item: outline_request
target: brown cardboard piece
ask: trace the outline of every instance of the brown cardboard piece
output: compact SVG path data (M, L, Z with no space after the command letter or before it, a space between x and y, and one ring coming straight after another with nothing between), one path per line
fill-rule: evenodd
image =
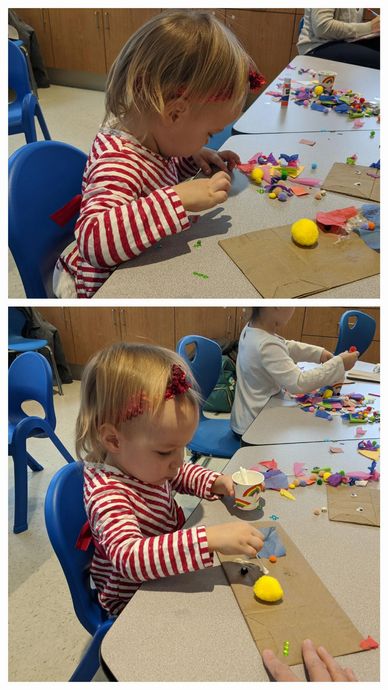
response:
M278 579L284 592L284 597L280 602L272 603L261 602L253 594L253 585L260 576L259 567L249 567L246 575L241 574L241 563L234 562L239 556L226 556L217 552L236 599L254 640L260 652L268 648L290 665L302 664L301 645L304 639L310 639L317 645L322 645L335 657L360 652L360 642L364 636L360 633L287 534L282 528L276 525L276 529L286 549L286 556L278 558L275 566L266 559L262 559L264 565L270 570L270 574ZM289 656L283 656L283 644L289 640ZM258 528L274 526L269 523L259 522L253 524ZM257 559L250 559L255 564Z
M335 487L327 485L328 513L329 519L335 521L355 523L361 525L380 526L380 490L372 489L368 487L342 485ZM362 508L362 511L358 511L357 508Z
M378 274L380 270L379 254L368 247L356 233L351 233L346 239L339 241L336 235L319 231L318 243L313 247L301 247L295 244L291 237L291 225L255 231L220 241L218 243L263 297L274 298L294 298L312 294Z
M380 202L380 178L374 178L369 175L380 174L377 169L359 165L349 165L345 163L334 163L326 178L322 184L322 189L344 194L371 201Z

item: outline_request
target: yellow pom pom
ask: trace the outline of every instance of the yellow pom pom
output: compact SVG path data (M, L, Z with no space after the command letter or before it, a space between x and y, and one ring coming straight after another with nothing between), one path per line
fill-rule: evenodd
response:
M274 192L270 192L268 195L268 197L272 199L276 198L276 194Z
M274 602L278 601L283 598L283 591L277 579L273 577L265 575L259 578L254 584L253 589L255 596L263 601L270 602Z
M257 167L258 168L255 168L251 171L250 176L252 180L253 181L259 184L261 184L261 183L263 179L264 173L262 169Z
M332 473L330 472L324 472L323 476L323 480L326 481L330 477Z
M324 89L321 85L317 85L314 89L314 93L316 96L320 96L323 93Z
M288 488L291 489L295 489L295 485L294 483L290 483Z
M323 394L323 398L331 398L333 395L333 390L329 389L327 389Z
M304 246L310 246L314 245L317 241L319 236L319 232L318 227L315 222L309 219L303 218L293 223L291 227L291 235L293 240L298 244Z

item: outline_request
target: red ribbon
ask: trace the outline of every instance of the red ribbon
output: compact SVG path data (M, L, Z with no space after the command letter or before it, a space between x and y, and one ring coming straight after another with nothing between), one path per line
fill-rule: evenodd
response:
M59 209L51 215L50 214L50 219L54 221L58 225L62 227L66 225L74 216L74 215L79 214L80 210L82 196L83 195L79 194L75 196L61 208Z
M87 551L92 541L92 535L89 522L90 521L86 521L81 529L76 542L76 548L83 551Z

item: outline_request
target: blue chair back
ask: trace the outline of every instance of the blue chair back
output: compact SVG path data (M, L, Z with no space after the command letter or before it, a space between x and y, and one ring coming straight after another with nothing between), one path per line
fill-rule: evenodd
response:
M23 330L26 323L26 318L23 312L19 309L15 307L10 307L8 310L8 335L9 339L23 337Z
M342 314L339 324L339 335L337 345L334 354L336 355L348 349L352 346L355 346L361 355L367 350L373 339L376 328L376 322L374 318L363 312L356 310L348 310ZM355 323L351 324L349 323L351 319L355 319Z
M8 40L8 71L9 87L15 91L16 95L16 99L20 106L25 96L31 93L31 86L29 73L25 55L15 41Z
M304 17L302 17L299 22L298 31L298 36L299 36L303 28L304 24Z
M22 404L26 401L33 400L41 404L45 414L45 419L54 432L56 425L56 419L53 398L52 370L48 362L44 356L36 352L25 352L17 356L9 368L9 421L12 426L16 426L21 420L29 416L22 410Z
M55 264L61 252L74 238L74 229L76 217L71 218L62 228L49 217L81 192L82 177L87 157L82 151L66 143L54 141L40 141L25 145L13 153L9 160L9 246L16 263L28 298L41 298L54 297L52 286L52 277Z
M183 357L190 367L194 377L198 384L204 404L217 383L220 374L222 363L222 352L220 346L214 341L205 337L197 335L188 335L179 340L177 347L178 354ZM190 348L190 353L186 349ZM191 350L194 346L194 351Z
M86 552L76 548L76 542L82 527L87 520L83 500L83 464L79 462L73 462L62 467L53 477L49 485L45 501L45 517L46 527L50 541L63 569L70 591L75 612L80 622L92 636L98 628L109 618L99 604L95 590L91 587L89 574L94 548L92 543Z

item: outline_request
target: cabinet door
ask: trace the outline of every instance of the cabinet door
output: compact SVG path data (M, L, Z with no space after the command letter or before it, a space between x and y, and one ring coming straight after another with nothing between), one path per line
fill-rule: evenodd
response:
M103 14L105 37L106 65L108 71L123 46L132 34L149 19L157 14L160 14L161 9L106 9L102 10Z
M235 322L236 316L234 307L175 307L175 342L177 343L179 339L186 335L201 335L213 339L222 338L233 339L235 336Z
M304 336L311 335L319 335L337 338L340 318L344 312L353 309L344 307L308 307L306 310L303 332ZM376 330L374 340L380 341L380 310L376 307L362 307L358 310L368 314L376 320Z
M17 8L16 11L18 17L32 27L35 31L44 63L46 67L53 67L54 63L49 15L47 9L21 9Z
M302 329L305 309L302 307L297 307L293 315L287 325L276 331L281 336L291 340L302 340ZM236 338L238 338L242 329L250 318L251 314L251 307L242 307L236 309Z
M237 10L233 9L226 9L226 23L237 36L268 82L272 81L288 63L291 49L294 24L294 14L286 14L287 10L260 12L248 9Z
M93 354L99 350L121 340L120 315L118 308L102 307L71 307L70 312L72 327L74 336L75 358L75 363L84 365Z
M65 356L68 363L75 363L75 353L73 333L70 315L71 310L67 307L38 307L37 310L42 316L46 320L58 329Z
M101 74L106 74L105 48L103 18L103 9L53 9L49 8L49 12L54 56L54 66L59 69L79 71Z
M140 342L158 345L174 350L175 349L174 334L174 307L126 307L116 310L120 313L121 331L121 335L122 339L130 342Z

